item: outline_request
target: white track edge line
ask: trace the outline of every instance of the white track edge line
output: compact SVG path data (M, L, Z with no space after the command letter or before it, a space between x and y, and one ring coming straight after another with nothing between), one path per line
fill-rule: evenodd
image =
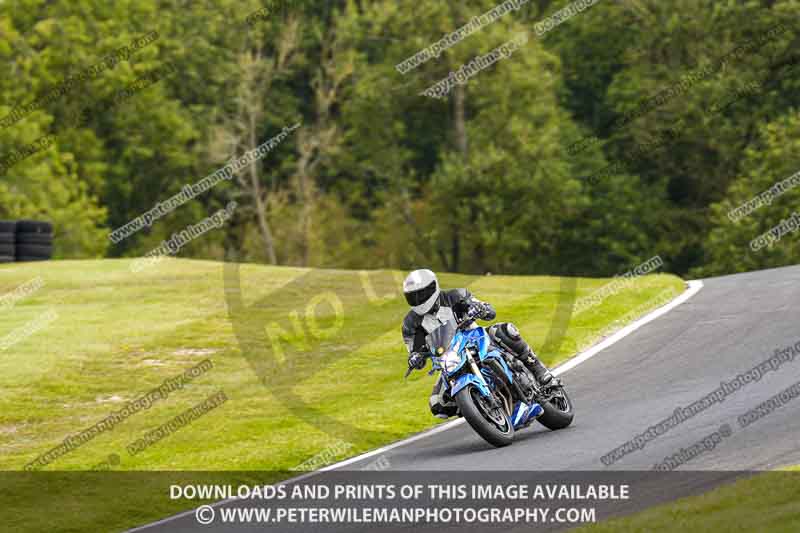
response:
M704 285L701 280L691 280L687 282L688 288L676 298L664 305L652 311L585 351L580 353L552 370L553 375L560 375L568 371L652 321L660 317L688 300L701 290ZM297 482L322 473L340 468L386 452L395 448L406 445L432 435L448 430L465 422L464 418L459 418L453 421L444 423L413 436L311 472L276 483L278 485L285 485ZM127 533L145 530L174 520L195 513L195 509L191 509L155 522L127 530ZM238 500L238 498L229 498L209 504L214 507Z
M691 298L704 286L702 280L692 280L688 282L688 289L676 298L664 305L654 310L637 320L621 329L597 344L567 361L555 369L554 373L562 373L573 368L583 362L592 357L604 349L622 339L648 323L660 317Z

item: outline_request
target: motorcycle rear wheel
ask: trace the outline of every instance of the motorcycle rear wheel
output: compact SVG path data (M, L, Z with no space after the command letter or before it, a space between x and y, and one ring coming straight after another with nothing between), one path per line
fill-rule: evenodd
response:
M536 419L544 426L551 430L556 430L566 428L572 423L574 416L573 405L562 385L558 390L557 394L549 401L540 403L544 410L543 414Z
M456 395L455 400L463 416L469 424L482 438L495 447L501 447L509 445L513 442L514 432L513 425L504 410L500 408L492 408L476 386L468 385Z

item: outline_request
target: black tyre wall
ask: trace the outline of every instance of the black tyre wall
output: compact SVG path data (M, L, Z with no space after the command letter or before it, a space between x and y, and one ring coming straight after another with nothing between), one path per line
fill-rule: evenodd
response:
M16 255L21 256L25 256L36 257L44 259L50 259L52 256L52 245L28 244L16 244Z
M52 258L53 248L53 226L50 222L29 220L16 221L15 246L15 251L13 255L16 255L18 261L48 260Z
M53 234L25 233L16 233L15 240L16 244L23 244L46 245L52 245L53 241Z
M16 222L16 233L30 233L53 234L53 226L50 222L27 220L21 220Z
M14 248L16 227L16 222L10 221L0 220L0 262L10 262L6 259L10 256L12 261L15 254Z

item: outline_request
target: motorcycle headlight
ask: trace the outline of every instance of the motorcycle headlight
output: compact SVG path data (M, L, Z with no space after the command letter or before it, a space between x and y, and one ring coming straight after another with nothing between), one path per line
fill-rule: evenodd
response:
M443 359L443 365L447 373L451 373L455 371L461 364L462 360L460 356L453 350L449 350L444 354Z

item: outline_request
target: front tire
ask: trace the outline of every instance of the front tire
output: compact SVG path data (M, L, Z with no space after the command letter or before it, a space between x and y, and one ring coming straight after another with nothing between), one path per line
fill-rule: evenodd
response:
M483 395L474 385L468 385L456 395L455 400L463 416L469 424L482 438L495 447L501 447L509 445L513 442L514 432L513 426L504 410L500 408L491 408Z
M543 414L536 419L550 430L556 430L566 428L572 423L574 416L573 405L562 385L552 399L546 402L540 402L544 410Z

